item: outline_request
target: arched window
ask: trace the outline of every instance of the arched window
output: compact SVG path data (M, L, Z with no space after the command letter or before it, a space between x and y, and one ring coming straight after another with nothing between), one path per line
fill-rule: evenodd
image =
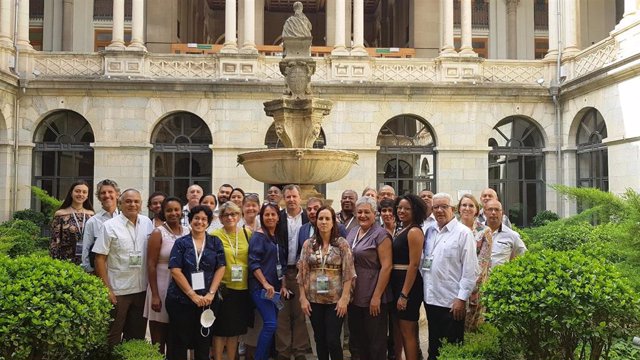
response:
M265 138L265 145L270 149L282 148L284 147L281 142L276 133L274 124L272 124L267 131ZM320 134L313 144L313 148L317 149L321 149L325 147L326 143L326 139L325 134L323 129L321 128ZM318 192L326 195L326 184L315 184L315 187ZM264 194L266 194L268 189L273 185L278 186L282 188L284 184L264 184Z
M36 129L34 137L35 146L33 160L33 171L34 177L33 184L45 190L51 195L59 199L63 198L73 182L82 179L93 185L94 163L94 152L90 144L94 141L94 135L91 127L84 117L73 111L63 110L48 115Z
M607 137L607 128L604 119L598 110L591 107L582 118L578 127L576 141L577 149L576 153L577 183L577 187L593 187L604 191L608 191L608 153L606 145L602 143L602 140Z
M209 147L212 142L212 136L205 122L197 116L190 113L182 112L170 115L159 122L152 134L151 140L153 147L151 154L151 169L152 177L151 191L162 191L168 194L174 195L186 200L185 196L187 188L194 183L201 186L206 194L211 192L212 164L212 153Z
M527 226L538 212L545 209L545 198L544 177L545 173L543 152L544 142L541 132L535 124L524 118L514 116L502 120L492 131L488 144L492 149L489 153L489 186L495 189L511 222L519 226Z
M424 120L411 115L401 115L388 120L381 129L377 138L377 144L380 148L377 157L377 180L378 186L387 185L393 186L397 194L413 193L417 194L425 188L435 192L435 154L434 150L435 142L432 130Z

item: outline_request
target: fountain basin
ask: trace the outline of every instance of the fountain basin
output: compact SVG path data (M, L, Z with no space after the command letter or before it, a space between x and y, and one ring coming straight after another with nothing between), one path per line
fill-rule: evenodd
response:
M320 184L334 182L344 178L358 159L358 155L354 152L341 150L325 149L282 148L278 149L267 149L238 154L238 163L243 165L248 174L253 178L261 182L271 184Z

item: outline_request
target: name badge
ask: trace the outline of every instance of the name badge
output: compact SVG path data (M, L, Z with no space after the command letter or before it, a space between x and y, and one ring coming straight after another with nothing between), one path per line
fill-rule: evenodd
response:
M232 265L231 268L231 281L234 282L239 282L243 280L243 267L240 265Z
M284 276L282 269L282 265L278 264L277 266L276 264L276 268L278 280L282 280Z
M423 271L430 271L433 261L433 255L429 256L427 256L423 258L422 265L422 267L421 267Z
M201 272L195 272L191 274L191 283L193 291L205 289L204 272L200 271Z
M317 276L316 283L316 292L319 294L324 294L329 292L329 279L327 275L322 274Z
M131 251L129 254L129 267L132 268L141 268L142 266L142 252L140 251Z

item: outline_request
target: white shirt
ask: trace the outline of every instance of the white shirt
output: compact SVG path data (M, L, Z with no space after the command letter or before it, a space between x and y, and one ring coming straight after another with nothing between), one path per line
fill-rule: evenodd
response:
M477 277L479 273L475 242L471 230L454 218L442 228L435 227L435 231L430 231L425 251L425 255L434 255L430 271L421 270L424 281L424 300L426 304L451 308L455 298L467 301L475 286Z
M434 216L433 213L425 219L421 227L423 232L425 235L425 240L426 238L428 233L428 229L431 227L437 227L437 221L436 221Z
M84 228L81 263L81 267L87 272L91 272L95 269L91 266L90 259L90 254L98 235L102 229L103 223L108 220L119 214L119 210L117 208L113 214L110 213L104 209L102 209L87 221Z
M182 210L181 225L186 227L190 229L190 226L188 216L190 212L190 208L188 204L187 204L183 206Z
M93 249L95 253L107 256L107 268L109 283L115 295L119 296L146 291L147 285L146 262L148 236L153 230L152 220L143 215L138 215L135 225L122 214L105 221L102 230L99 234ZM142 267L129 267L130 255L138 251L142 258Z
M492 268L507 262L517 256L524 254L527 250L526 246L521 239L519 234L503 224L502 223L499 229L492 233L493 242L492 247L491 266Z
M298 237L299 231L302 225L302 210L296 215L292 217L287 213L288 239L288 258L287 265L296 265L296 260L298 241Z

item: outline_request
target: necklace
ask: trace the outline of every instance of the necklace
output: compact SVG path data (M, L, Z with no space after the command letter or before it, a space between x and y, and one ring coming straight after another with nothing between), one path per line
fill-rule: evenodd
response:
M84 208L82 206L78 208L71 206L72 208L73 209L77 211L83 212Z

